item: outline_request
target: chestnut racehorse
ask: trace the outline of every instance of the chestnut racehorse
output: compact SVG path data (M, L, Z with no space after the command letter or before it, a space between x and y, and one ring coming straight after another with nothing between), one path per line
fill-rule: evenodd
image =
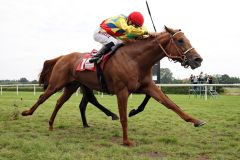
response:
M58 99L56 106L49 121L49 130L53 130L53 126L54 120L58 111L62 106L72 95L72 94L76 92L79 87L81 87L82 94L83 94L79 107L81 115L82 121L84 127L89 127L88 123L87 122L85 113L88 102L89 102L95 106L107 115L112 117L112 120L117 120L119 119L117 115L113 113L99 103L93 93L93 90L88 88L77 81L72 82L68 83L65 84L62 96ZM39 80L39 84L42 85L44 90L47 88L52 74L52 71L55 65L58 61L64 57L65 56L60 56L58 57L50 60L46 60L44 63L42 71L40 74Z
M174 61L180 62L182 66L186 67L190 66L193 70L201 65L202 59L195 49L191 46L190 42L181 30L175 30L165 27L165 31L141 40L137 40L133 42L126 43L122 48L118 49L114 55L107 61L104 67L104 74L109 92L117 96L118 107L123 134L123 144L129 146L133 144L128 138L127 109L127 101L130 93L135 92L143 93L150 96L170 109L180 116L184 121L193 123L195 127L202 126L206 122L193 118L182 110L163 93L155 84L152 79L152 74L151 70L153 65L164 57L168 57ZM57 62L52 69L51 74L47 88L34 105L28 110L21 112L24 116L33 114L37 107L41 104L53 94L69 84L70 85L77 81L80 86L85 86L90 89L101 91L101 86L98 81L96 73L91 71L78 72L75 70L82 58L84 54L75 52L61 57ZM58 105L58 102L52 116L55 117L57 112L62 105ZM68 99L64 94L63 93L63 98ZM71 92L72 88L67 89Z

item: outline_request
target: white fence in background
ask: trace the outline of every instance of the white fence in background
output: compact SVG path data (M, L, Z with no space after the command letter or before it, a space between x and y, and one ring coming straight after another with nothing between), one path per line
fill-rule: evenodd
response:
M158 87L184 87L182 86L189 87L195 87L193 86L199 87L203 87L204 89L203 88L205 100L207 100L208 95L207 93L209 89L209 87L215 87L219 86L226 87L240 87L240 84L157 84ZM3 93L3 87L16 87L16 93L18 96L19 92L19 87L31 87L32 85L33 89L33 93L35 96L36 92L36 88L41 86L38 85L40 84L9 84L7 85L0 85L0 95L4 94ZM79 92L79 88L76 93L77 96Z
M19 87L25 87L23 86L27 87L31 87L32 85L33 89L34 96L36 93L36 87L40 87L39 84L10 84L6 85L0 85L0 93L2 96L3 92L3 88L6 87L16 87L16 93L18 96L19 92Z
M208 92L210 88L211 87L215 87L219 86L224 87L240 87L240 84L157 84L158 87L181 87L186 86L184 87L189 87L189 89L194 87L195 86L201 88L203 88L202 91L204 91L204 99L207 100L208 98ZM201 93L201 89L200 90L200 95Z

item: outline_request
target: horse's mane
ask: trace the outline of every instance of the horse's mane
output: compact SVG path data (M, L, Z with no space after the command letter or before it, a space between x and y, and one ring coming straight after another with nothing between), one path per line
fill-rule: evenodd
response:
M143 41L149 41L162 34L166 32L167 31L162 31L164 32L158 32L160 33L156 32L152 33L148 36L146 37L140 37L136 39L132 39L127 41L125 44L127 45L131 45L132 43L136 43L140 41L142 42Z

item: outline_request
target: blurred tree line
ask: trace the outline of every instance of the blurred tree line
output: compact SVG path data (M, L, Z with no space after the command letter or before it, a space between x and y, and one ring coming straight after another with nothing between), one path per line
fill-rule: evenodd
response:
M29 81L27 78L23 77L17 80L0 80L0 84L3 84L1 85L6 84L38 84L38 81L36 80Z
M189 77L187 77L184 79L175 79L173 76L173 74L169 68L161 68L160 71L160 79L162 84L177 84L190 83ZM240 83L240 78L236 77L230 77L230 76L226 74L220 75L221 74L217 74L215 75L211 75L213 78L213 83L218 84L229 84Z
M184 79L177 79L173 77L173 74L169 68L162 68L161 67L160 72L161 79L160 79L162 84L177 84L190 83L189 81L189 77L187 77ZM212 75L213 79L213 83L220 84L229 84L240 83L240 78L236 77L230 77L230 76L226 74L221 75L219 74L215 74L217 75ZM39 82L36 80L29 81L27 78L23 77L17 80L0 80L0 84L32 84L36 84Z

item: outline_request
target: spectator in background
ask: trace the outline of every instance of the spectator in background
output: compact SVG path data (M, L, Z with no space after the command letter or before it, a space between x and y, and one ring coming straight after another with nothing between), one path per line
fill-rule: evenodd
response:
M207 83L208 83L208 77L210 76L205 73L204 78L204 82Z
M199 80L198 76L193 76L193 84L198 84L198 78Z
M204 80L203 72L200 72L198 80L200 84L202 84Z
M192 73L189 79L191 84L193 84L194 78L193 74Z
M198 76L193 76L193 84L198 84ZM197 86L194 86L195 91L197 88Z
M208 75L208 83L211 84L213 83L213 77L210 75Z
M208 75L208 81L207 79L208 84L212 84L213 82L213 77L210 75ZM210 91L214 90L213 89L213 86L210 86Z

